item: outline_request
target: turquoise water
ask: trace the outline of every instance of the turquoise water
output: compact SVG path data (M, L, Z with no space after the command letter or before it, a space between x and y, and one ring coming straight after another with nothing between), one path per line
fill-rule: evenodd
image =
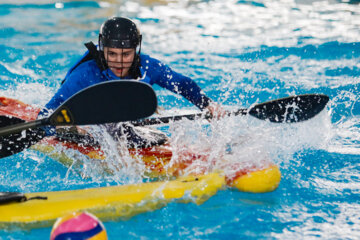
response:
M0 6L0 78L0 95L15 98L40 107L48 101L58 88L67 70L85 51L83 43L90 40L97 41L98 28L105 19L114 15L129 16L138 22L144 38L142 51L167 63L174 69L193 78L211 98L228 108L232 109L291 95L309 93L323 93L329 95L331 100L325 111L315 118L304 123L292 125L263 123L249 118L236 118L213 124L212 128L216 133L208 142L199 141L203 146L207 144L219 145L228 140L235 141L245 136L248 143L238 146L235 150L240 158L245 155L255 162L258 158L257 149L261 148L279 165L282 172L282 180L277 191L264 194L252 194L229 190L223 190L202 205L171 203L160 210L144 213L125 220L104 223L110 239L349 239L358 239L360 235L360 124L359 81L360 69L360 10L357 2L323 1L237 1L233 0L195 1L67 1L57 2L39 1L35 4L28 1L1 1ZM42 154L30 150L1 160L0 179L0 191L16 191L27 192L85 188L120 183L138 182L138 178L132 175L111 177L94 176L86 181L77 174ZM180 112L194 109L187 101L157 87L160 105L168 112ZM51 228L42 228L26 231L16 230L11 232L0 230L0 239L48 239ZM185 142L196 136L203 140L201 130L188 121L169 128L170 133L184 133Z

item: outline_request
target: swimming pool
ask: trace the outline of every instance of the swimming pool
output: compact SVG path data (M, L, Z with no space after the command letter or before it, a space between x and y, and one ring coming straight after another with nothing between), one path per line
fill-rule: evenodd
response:
M264 194L251 194L228 190L221 191L201 205L171 203L160 210L144 213L131 218L104 223L110 239L263 239L357 239L360 235L359 199L360 189L360 105L359 101L360 49L360 14L359 5L335 1L241 1L237 0L191 1L106 1L38 1L34 4L29 1L2 1L0 8L0 44L3 50L0 54L0 95L15 98L42 107L57 89L67 70L85 51L83 43L90 40L97 41L97 35L100 24L107 18L114 15L131 17L137 21L143 34L142 51L162 60L178 71L194 78L209 96L229 108L247 107L253 104L291 95L309 93L321 93L329 95L331 100L326 111L310 121L294 125L264 123L248 118L241 118L213 126L214 130L221 129L209 142L219 144L225 139L236 139L248 135L257 145L235 149L240 154L256 153L260 145L281 166L282 180L277 191ZM49 158L33 151L25 152L2 160L0 172L0 191L46 191L101 186L110 183L139 181L135 176L123 179L95 177L86 180ZM51 228L42 228L31 230L0 231L0 239L48 239ZM158 88L160 105L169 111L193 110L192 106L181 98ZM199 130L190 123L185 122L168 131L190 133Z

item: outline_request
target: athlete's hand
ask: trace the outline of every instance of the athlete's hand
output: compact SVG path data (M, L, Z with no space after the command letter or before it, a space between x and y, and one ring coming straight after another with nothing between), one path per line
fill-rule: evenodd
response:
M69 142L73 142L78 144L82 143L86 145L96 146L100 145L99 144L89 132L87 127L81 126L83 127L76 126L73 126L69 127L58 127L56 130L56 137L66 141Z
M88 132L87 127L82 126L84 127L74 126L66 127L60 126L62 127L56 127L56 132L59 134L63 134L70 133L78 135L91 135Z
M214 102L213 102L209 104L209 105L206 109L211 115L213 118L218 120L218 119L222 118L227 115L227 111L225 111L221 105Z
M162 107L158 106L155 112L157 114L161 115L161 111L162 113L165 109Z
M88 127L82 127L76 126L77 133L83 135L89 135L88 131Z

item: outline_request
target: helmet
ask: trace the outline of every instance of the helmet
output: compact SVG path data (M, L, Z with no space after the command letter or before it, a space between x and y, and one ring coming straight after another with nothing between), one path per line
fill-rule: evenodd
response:
M128 73L132 78L136 79L142 75L139 68L140 59L141 45L142 36L139 30L134 22L127 18L119 17L114 17L109 19L103 23L100 29L99 38L100 62L103 70L109 68L109 63L106 59L104 53L104 47L126 49L128 48L135 49L135 56L131 65L128 69ZM112 64L116 64L116 62L112 62Z
M142 37L139 30L134 22L127 18L119 17L114 17L109 19L103 23L100 29L99 38L99 46L101 51L103 51L103 47L120 48L135 48L141 45L141 41Z
M107 234L105 229L103 225L100 220L99 220L93 215L87 212L75 212L60 218L56 221L51 231L50 240L59 240L63 239L72 240L107 240Z

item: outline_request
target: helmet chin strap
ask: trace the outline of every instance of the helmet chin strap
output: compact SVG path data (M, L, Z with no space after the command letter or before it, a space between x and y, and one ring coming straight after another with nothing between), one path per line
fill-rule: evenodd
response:
M137 55L140 56L141 50L142 40L142 36L140 33L139 38L139 44L138 45L139 49Z

